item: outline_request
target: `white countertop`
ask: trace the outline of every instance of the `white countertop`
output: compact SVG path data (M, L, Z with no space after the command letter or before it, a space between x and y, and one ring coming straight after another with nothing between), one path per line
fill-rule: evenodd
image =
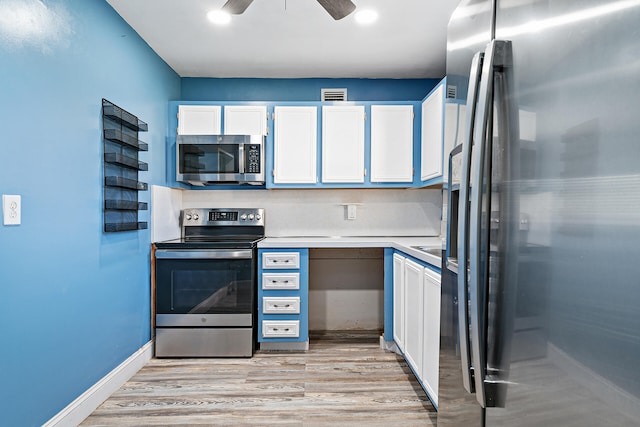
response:
M293 237L267 237L258 243L258 248L357 248L388 247L396 249L439 268L441 267L441 258L415 248L412 246L419 246L437 249L441 249L443 246L442 238L437 237L372 236L297 236Z

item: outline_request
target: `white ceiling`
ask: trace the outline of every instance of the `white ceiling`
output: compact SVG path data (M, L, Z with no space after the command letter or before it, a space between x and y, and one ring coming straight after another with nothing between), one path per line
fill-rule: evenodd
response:
M334 21L316 0L255 0L242 15L235 15L229 25L221 27L212 25L206 18L207 11L220 8L227 0L106 0L150 46L162 58L182 77L329 78L441 78L445 75L446 29L449 18L459 0L353 0L358 10L375 9L380 14L377 22L368 26L357 25L352 14L339 21Z

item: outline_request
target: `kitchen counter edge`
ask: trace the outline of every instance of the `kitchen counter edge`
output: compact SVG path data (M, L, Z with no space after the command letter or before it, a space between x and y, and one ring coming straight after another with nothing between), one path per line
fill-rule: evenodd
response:
M308 237L267 237L258 243L258 248L262 249L269 248L277 249L282 248L371 248L376 247L391 248L395 249L438 268L441 268L441 258L414 248L416 246L438 249L443 249L443 240L439 237L405 237L401 236L381 237L324 237L310 236Z

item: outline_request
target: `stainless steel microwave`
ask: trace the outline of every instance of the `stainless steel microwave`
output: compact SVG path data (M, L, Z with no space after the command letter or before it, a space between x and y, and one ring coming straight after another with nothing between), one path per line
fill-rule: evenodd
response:
M263 185L265 180L264 165L264 151L265 139L263 135L178 135L176 144L177 174L177 181L197 185L207 185L229 183L240 184Z

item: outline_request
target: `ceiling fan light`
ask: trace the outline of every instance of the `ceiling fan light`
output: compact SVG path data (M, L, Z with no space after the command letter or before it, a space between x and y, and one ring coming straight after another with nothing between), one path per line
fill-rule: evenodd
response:
M370 9L367 9L356 12L354 16L357 23L364 25L372 24L376 21L378 17L378 13L374 10Z
M223 10L213 10L207 13L207 19L211 22L217 25L226 25L230 23L231 19L231 15Z

